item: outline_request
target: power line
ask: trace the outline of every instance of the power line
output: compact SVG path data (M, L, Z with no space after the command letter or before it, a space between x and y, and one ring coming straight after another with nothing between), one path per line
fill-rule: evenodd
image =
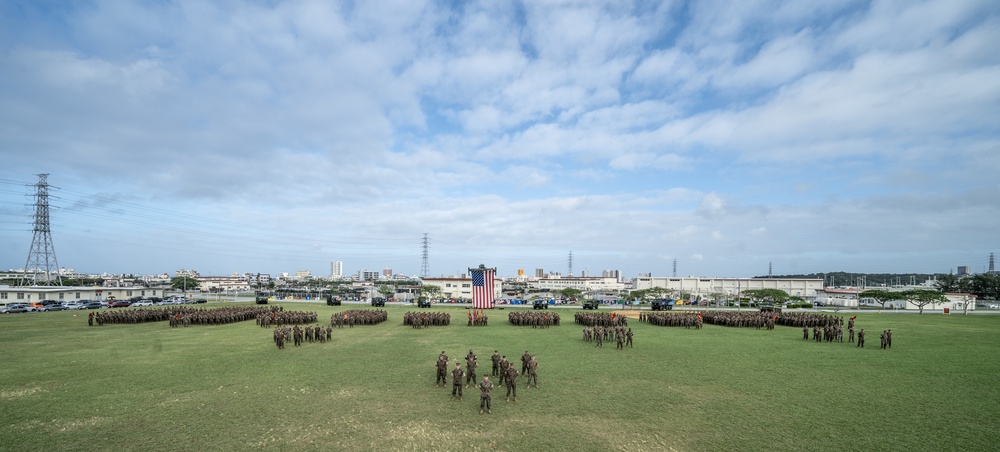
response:
M46 285L53 285L62 286L61 277L52 240L49 217L49 186L47 182L47 173L37 175L39 179L35 187L35 211L32 243L19 285L26 285L30 273L31 285L36 286L42 281Z

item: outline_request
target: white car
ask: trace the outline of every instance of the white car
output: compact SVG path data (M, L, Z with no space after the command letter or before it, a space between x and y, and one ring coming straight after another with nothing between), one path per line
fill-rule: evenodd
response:
M152 301L147 299L143 299L132 304L131 306L136 307L144 307L153 306L153 302Z

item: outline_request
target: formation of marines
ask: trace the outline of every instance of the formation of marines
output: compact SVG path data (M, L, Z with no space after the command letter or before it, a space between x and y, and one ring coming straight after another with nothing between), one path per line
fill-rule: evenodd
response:
M464 370L460 362L456 362L451 372L452 386L451 400L463 400L463 388L474 386L480 388L480 413L486 412L491 414L492 392L495 386L490 377L499 377L499 386L507 388L506 397L507 402L516 401L517 378L522 375L527 375L527 388L533 384L538 389L538 360L527 351L521 356L522 366L520 372L513 363L508 361L505 355L501 355L496 349L491 356L492 367L490 375L484 375L482 380L477 380L478 357L471 348L464 358L465 364ZM436 370L436 387L444 387L447 383L447 371L449 364L449 358L444 350L438 356L434 365Z
M594 342L597 347L603 347L603 342L614 340L616 344L616 348L621 350L626 347L633 348L633 338L634 334L631 329L620 326L609 327L594 326L583 328L583 340L588 343Z
M285 342L293 342L294 346L300 346L306 342L312 343L316 342L320 343L324 343L332 340L332 334L333 330L332 326L323 327L319 325L309 325L303 328L299 325L295 325L291 329L287 326L278 326L273 331L273 339L275 344L279 350L284 349Z
M310 312L302 311L294 311L274 310L266 313L259 314L256 318L257 325L265 328L269 328L273 326L296 325L315 323L318 321L318 314L314 311Z
M333 314L331 318L330 326L342 328L346 325L351 328L355 325L375 325L385 321L389 318L387 312L383 310L357 309L352 309Z
M410 311L405 313L403 316L403 326L410 326L415 329L424 328L431 326L446 326L450 325L450 313L442 312L414 312Z
M275 311L280 312L284 308L273 306L269 307L247 306L230 306L215 308L205 308L185 306L173 306L169 307L156 307L101 311L88 318L88 324L100 326L107 324L133 324L150 322L167 321L171 327L194 325L218 325L244 321Z
M640 320L653 325L661 326L680 327L701 329L703 325L703 317L701 313L692 311L688 312L679 312L667 313L663 312L651 313L640 313Z
M508 319L509 323L515 326L530 326L533 328L547 328L553 325L558 326L560 323L560 317L558 313L541 312L533 311L511 311L508 315Z
M628 318L623 315L619 315L613 312L609 313L587 313L579 312L574 315L574 319L575 323L590 326L614 327L621 326L627 326Z
M781 315L773 312L755 312L751 311L741 312L732 312L711 311L702 313L703 319L705 323L730 327L752 328L759 329L764 328L769 330L773 330L779 316Z

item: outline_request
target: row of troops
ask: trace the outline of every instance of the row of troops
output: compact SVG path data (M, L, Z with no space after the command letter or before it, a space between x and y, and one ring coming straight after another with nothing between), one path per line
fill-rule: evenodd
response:
M560 323L560 316L556 313L529 311L513 311L508 314L508 319L509 323L515 326L530 326L533 328L547 328L553 325L558 326Z
M752 328L759 329L764 328L770 330L774 329L778 314L771 312L732 312L710 311L701 314L705 323L722 326L733 327Z
M429 326L446 326L450 325L451 316L450 313L440 312L406 312L403 316L403 326L407 325L417 329L421 328L425 328Z
M318 321L318 315L316 312L296 311L275 311L264 313L257 316L256 321L258 326L265 328L269 328L273 326L296 325L315 323Z
M670 313L659 312L655 313L640 313L639 320L648 323L652 325L690 328L701 329L703 325L703 315L699 312L684 312Z
M602 347L605 341L615 340L617 349L622 349L626 347L633 348L633 333L631 329L620 326L610 327L593 326L583 328L583 340L588 343L595 342L597 347Z
M574 319L575 323L590 326L612 327L621 326L627 326L628 321L627 317L613 312L611 313L587 313L579 312L574 315Z
M198 308L186 306L175 306L164 308L160 307L108 310L95 313L91 312L88 316L88 326L111 324L132 324L163 321L168 321L171 327L192 325L190 324L217 325L245 321L273 310L282 311L282 307L232 306L216 308Z
M284 350L286 342L293 342L294 346L300 346L305 342L314 342L323 343L332 340L332 326L322 327L318 325L314 326L310 325L305 328L295 325L292 329L287 326L280 326L275 328L273 334L273 339L275 344L279 350Z
M491 375L499 378L499 384L507 389L506 400L516 402L517 377L521 375L527 375L526 389L533 385L538 389L538 380L537 376L538 364L537 359L527 351L521 356L522 368L520 373L514 364L508 361L505 355L500 355L497 350L491 357L492 367ZM465 369L463 369L460 362L456 362L452 374L452 400L463 400L463 381L466 388L477 383L476 369L478 368L478 359L471 348L465 358ZM477 384L481 392L480 404L480 415L484 410L491 413L493 382L489 380L490 375L484 375L483 380ZM446 353L442 351L435 364L437 371L436 387L445 386L447 382L446 373L449 359Z
M779 315L778 322L779 325L798 327L811 327L816 326L823 327L829 325L844 325L843 317L825 314L812 313L784 312ZM853 326L853 316L849 323Z
M389 318L387 312L383 310L355 309L340 312L332 315L330 325L340 328L345 326L352 327L355 325L374 325L385 321Z
M812 337L815 342L837 342L842 343L844 340L844 326L839 324L827 324L823 326L815 325L812 326ZM854 325L849 326L849 342L854 342L855 334ZM809 340L809 326L802 326L804 340Z

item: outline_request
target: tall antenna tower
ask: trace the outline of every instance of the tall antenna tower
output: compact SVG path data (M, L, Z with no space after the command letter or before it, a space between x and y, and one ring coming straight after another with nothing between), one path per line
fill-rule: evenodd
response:
M422 264L420 274L421 278L427 278L429 275L429 240L428 233L424 233L422 241Z
M673 259L673 277L677 277L677 258Z
M994 273L995 271L995 267L994 265L995 261L995 257L993 252L991 252L989 258L989 268L988 272L990 273Z
M47 173L37 175L40 181L32 186L36 187L35 199L35 211L33 231L33 237L27 260L20 283L21 286L27 285L30 273L30 285L62 285L61 278L51 235L49 215L49 211Z
M568 255L568 276L572 276L573 274L573 253L571 250Z
M772 263L773 262L769 261L769 267L768 274L768 278L772 278L772 272L773 268Z

